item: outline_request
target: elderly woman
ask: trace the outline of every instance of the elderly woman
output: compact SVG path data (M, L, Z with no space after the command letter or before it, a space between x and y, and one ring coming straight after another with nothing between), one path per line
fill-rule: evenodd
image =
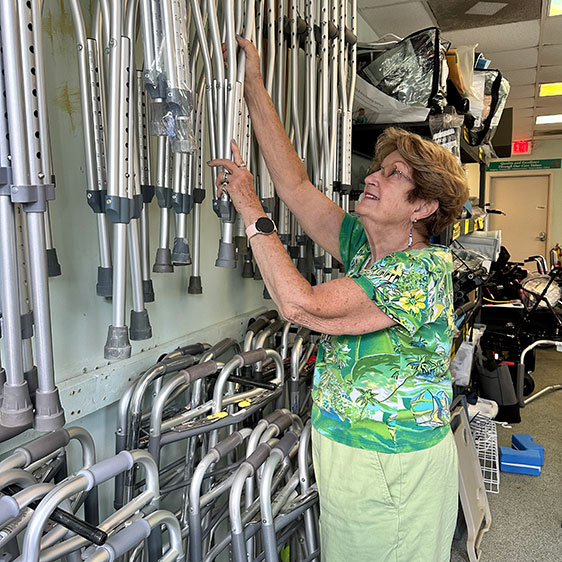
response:
M355 208L357 218L347 214L312 185L279 120L261 79L257 52L251 43L238 37L239 44L246 54L245 96L256 135L279 197L283 200L310 237L345 266L346 276L312 287L294 267L256 195L253 178L247 170L236 145L232 145L234 161L216 160L208 164L223 167L229 174L219 174L218 189L227 189L247 228L252 251L269 292L285 319L323 333L315 371L312 411L314 464L319 491L322 559L327 562L394 561L440 562L448 560L457 512L457 455L449 424L449 408L452 392L448 363L454 327L450 252L444 247L429 245L429 239L454 221L468 195L464 173L453 155L434 143L400 129L388 129L378 138L372 171L365 180L364 194Z

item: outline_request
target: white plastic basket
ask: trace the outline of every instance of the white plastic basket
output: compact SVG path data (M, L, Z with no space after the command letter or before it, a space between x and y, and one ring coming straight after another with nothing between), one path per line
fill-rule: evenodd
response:
M490 493L499 493L500 476L499 465L496 424L493 420L481 414L477 414L470 422L470 425L480 463L486 491Z

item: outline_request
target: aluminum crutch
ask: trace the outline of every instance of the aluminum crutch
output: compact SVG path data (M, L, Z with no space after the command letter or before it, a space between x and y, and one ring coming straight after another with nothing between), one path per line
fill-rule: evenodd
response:
M8 136L8 125L4 77L4 60L17 54L16 45L11 39L0 59L0 168L2 175L0 186L0 276L2 280L0 284L0 309L2 313L2 323L4 350L4 364L2 386L3 401L0 411L0 440L8 439L31 426L33 419L33 411L28 384L24 376L24 360L22 346L22 321L20 309L18 258L16 235L15 208L11 200L12 166ZM9 6L5 3L1 8L0 17L3 24ZM15 141L24 142L18 129ZM24 172L18 163L16 175ZM5 31L2 25L1 33L3 44Z
M122 85L126 93L124 97L124 110L119 114L123 124L123 141L120 148L124 151L124 157L119 160L124 166L121 180L127 182L127 192L130 205L128 226L128 247L132 302L133 306L130 315L130 339L137 341L152 338L152 330L147 310L144 305L144 293L142 269L141 246L139 231L139 221L144 203L140 183L140 165L137 147L135 112L136 101L135 97L136 91L135 52L134 48L137 13L137 2L133 0L127 4L125 15L125 33L129 40L123 43L123 47L128 46L129 55L126 61L127 69L125 74L126 82Z
M96 215L100 264L97 271L96 295L104 297L112 297L113 270L109 237L109 220L104 211L107 191L106 166L104 103L103 72L100 63L98 46L100 42L93 38L87 40L83 16L79 0L70 0L70 8L75 32L78 62L80 92L87 188L86 192L88 204ZM99 35L99 26L94 18L94 30Z
M37 96L33 95L37 87L34 67L43 64L40 50L36 55L33 43L33 27L40 24L40 13L33 19L32 10L39 10L38 2L18 4L18 14L13 3L2 7L2 36L4 52L4 70L11 78L6 84L8 124L11 149L13 181L11 196L13 203L21 203L25 216L29 270L35 334L35 348L37 363L37 390L35 394L35 428L44 431L55 429L64 424L64 416L54 378L54 371L48 282L44 215L47 200L54 198L54 185L45 185L40 158L41 151L39 140L43 133L38 117ZM6 391L10 390L6 383L2 408L15 406L6 400ZM24 345L24 357L29 363L30 341ZM25 106L21 106L21 93L23 89Z
M141 70L136 70L137 84L136 100L137 104L137 146L139 162L139 174L143 205L139 221L141 244L141 261L144 302L154 302L153 284L150 275L150 266L149 225L148 206L154 198L155 188L152 179L151 157L148 134L148 109L143 74Z

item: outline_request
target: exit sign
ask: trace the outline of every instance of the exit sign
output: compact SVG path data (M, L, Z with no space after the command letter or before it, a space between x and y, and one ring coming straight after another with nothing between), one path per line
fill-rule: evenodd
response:
M515 154L530 154L531 152L531 145L530 141L514 141L512 144L512 153Z

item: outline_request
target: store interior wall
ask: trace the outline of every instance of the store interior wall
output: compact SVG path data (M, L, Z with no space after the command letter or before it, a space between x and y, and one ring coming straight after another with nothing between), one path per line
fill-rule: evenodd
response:
M86 176L76 46L71 15L67 2L45 2L43 18L44 32L43 42L53 163L56 180L56 199L50 205L53 241L62 270L62 276L49 279L56 382L60 390L68 426L79 425L91 433L95 441L98 460L114 455L114 436L116 427L118 398L131 379L156 362L158 356L178 345L202 341L213 343L228 335L242 335L248 317L273 306L272 301L263 299L263 282L241 278L240 269L232 270L215 267L221 223L211 209L211 179L207 174L207 198L202 206L201 261L203 295L189 295L187 289L191 267L176 268L174 274L152 274L156 301L147 305L154 336L148 341L132 342L132 357L124 361L110 363L102 357L108 328L112 320L112 305L95 294L99 258L96 219L86 200ZM151 260L158 245L159 209L155 199L150 208ZM38 436L36 432L29 430L0 446L0 457L22 444ZM358 36L362 42L377 38L359 14L358 19ZM102 512L109 513L111 490L101 489ZM92 20L91 1L82 0L85 22ZM76 453L75 462L70 463L71 470L79 467L79 446L71 454ZM192 230L188 220L188 234Z

